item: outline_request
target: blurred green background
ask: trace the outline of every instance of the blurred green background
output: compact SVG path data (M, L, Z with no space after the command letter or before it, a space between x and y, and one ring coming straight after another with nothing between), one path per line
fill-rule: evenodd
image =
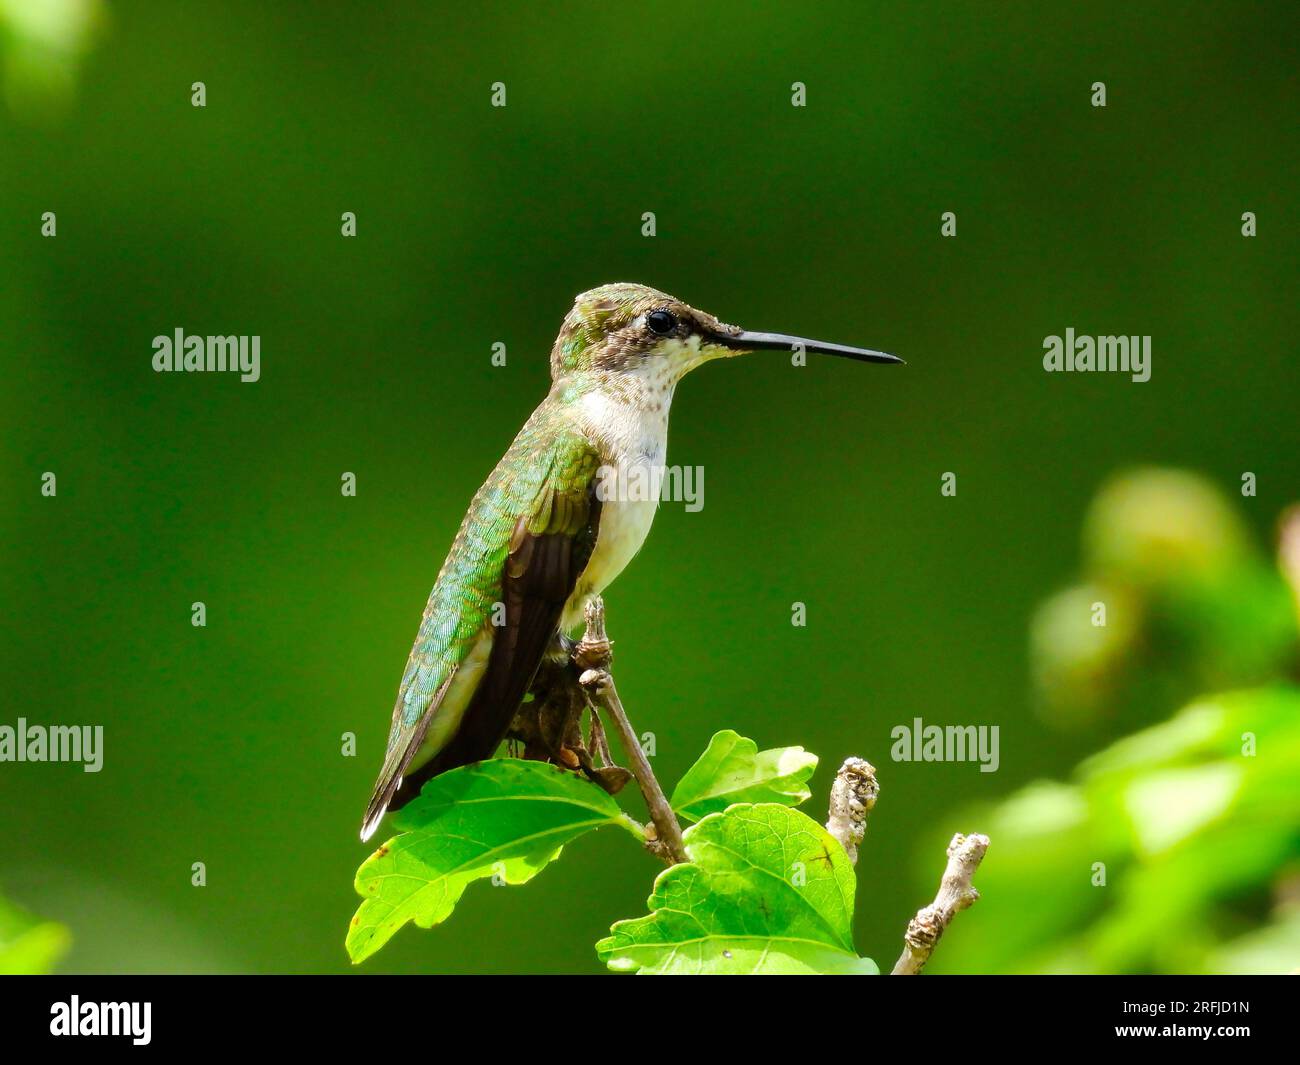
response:
M612 279L646 282L749 328L796 332L899 352L905 370L757 358L704 368L678 390L668 461L706 467L704 510L665 504L645 549L607 596L620 690L636 725L657 735L656 771L674 782L721 727L819 753L813 817L840 759L856 753L879 766L882 791L859 868L858 949L889 965L909 914L934 894L947 832L974 829L999 836L962 812L1041 778L1067 779L1084 756L1169 714L1199 688L1114 700L1063 730L1033 691L1029 630L1040 601L1077 578L1084 513L1109 474L1137 463L1192 468L1227 495L1264 568L1278 513L1297 492L1294 4L905 4L426 5L4 3L0 6L5 101L0 113L0 402L4 715L0 721L105 725L105 766L0 764L0 889L15 902L71 929L64 970L341 972L360 844L355 831L380 759L393 697L427 593L470 497L548 386L548 348L575 293ZM610 832L584 840L527 888L473 887L446 926L401 934L361 971L596 972L593 944L615 919L640 914L657 865ZM1153 336L1152 379L1043 373L1042 338L1067 329ZM153 373L151 338L173 331L262 336L262 379ZM919 715L928 723L1001 725L1001 766L891 763L889 730ZM979 907L958 920L935 960L978 972ZM1233 685L1285 672L1283 651L1209 678ZM958 237L940 238L941 212L957 213ZM1242 471L1258 475L1258 496L1239 498ZM808 627L790 626L791 602L808 604ZM494 81L507 84L508 107L488 106ZM42 472L58 474L58 497L41 497ZM358 236L340 236L341 212L356 212ZM1242 212L1257 213L1259 237L1241 236ZM342 472L357 473L357 498L340 496ZM1108 107L1090 106L1092 82L1106 82ZM807 83L807 108L790 106L793 81ZM940 496L943 472L958 473L957 497ZM57 238L40 236L44 211L57 212ZM491 367L493 342L508 344L508 367ZM1118 956L1116 967L1153 968L1151 957ZM642 212L657 213L658 236L641 237ZM206 83L207 108L190 106L192 82ZM202 600L208 627L191 627L190 603ZM207 887L190 886L194 861L207 864ZM358 735L357 757L339 754L346 731ZM1244 924L1266 919L1262 894Z

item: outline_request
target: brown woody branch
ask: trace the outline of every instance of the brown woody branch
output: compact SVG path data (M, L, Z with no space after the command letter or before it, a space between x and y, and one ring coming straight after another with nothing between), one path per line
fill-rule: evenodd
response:
M583 637L574 648L572 659L580 671L579 683L593 712L594 728L603 742L598 716L602 711L614 724L631 764L632 773L639 786L651 816L654 829L654 838L647 841L647 846L670 865L687 861L680 826L657 780L624 710L609 669L612 657L611 644L605 632L603 600L595 596L588 604L585 613L586 629Z

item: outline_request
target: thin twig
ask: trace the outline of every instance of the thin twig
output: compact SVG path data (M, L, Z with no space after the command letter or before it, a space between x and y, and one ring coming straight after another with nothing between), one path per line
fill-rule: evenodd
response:
M837 774L830 793L829 814L826 829L841 844L852 863L856 864L858 853L857 849L865 834L867 817L874 806L880 790L875 774L875 768L862 758L850 757L845 760Z
M989 845L989 837L979 834L966 835L956 834L947 848L948 862L934 903L921 909L909 923L905 936L905 947L892 971L892 975L916 975L929 958L938 940L956 913L972 905L980 896L970 882Z
M599 714L594 708L590 708L589 742L592 752L599 760L598 764L600 768L605 768L613 765L613 759Z
M651 847L672 864L687 861L680 827L626 716L609 668L612 657L611 646L605 631L603 601L596 596L588 604L586 610L586 632L573 651L573 660L582 671L579 681L594 710L603 710L614 722L651 816L660 848Z

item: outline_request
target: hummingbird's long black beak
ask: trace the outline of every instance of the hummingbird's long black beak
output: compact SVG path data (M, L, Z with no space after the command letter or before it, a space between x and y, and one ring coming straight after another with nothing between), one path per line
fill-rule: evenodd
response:
M807 352L843 357L865 362L896 364L904 364L904 360L892 354L784 334L741 330L734 333L718 333L715 342L742 351L776 350L793 351L797 345Z

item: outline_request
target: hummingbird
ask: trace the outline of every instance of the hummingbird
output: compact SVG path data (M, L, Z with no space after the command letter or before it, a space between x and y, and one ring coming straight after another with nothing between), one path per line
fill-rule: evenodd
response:
M362 823L361 840L369 840L387 810L400 808L437 774L491 757L502 742L546 655L556 653L584 616L585 606L619 575L645 541L660 500L620 489L649 470L664 469L669 412L676 385L688 372L711 360L760 351L810 352L874 363L902 363L895 355L794 336L741 329L655 289L636 284L614 282L580 294L566 317L550 353L551 388L472 500L432 590L399 686L383 763Z

